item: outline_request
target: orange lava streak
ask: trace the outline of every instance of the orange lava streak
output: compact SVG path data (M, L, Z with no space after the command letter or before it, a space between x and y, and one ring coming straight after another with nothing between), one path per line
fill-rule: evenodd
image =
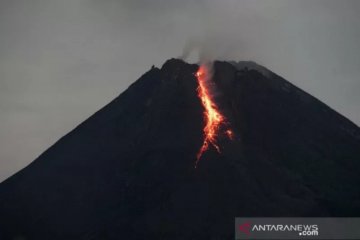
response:
M196 74L198 81L199 86L198 89L198 95L201 100L204 110L205 127L204 128L204 139L203 144L200 149L197 155L197 160L195 165L195 169L203 153L208 150L211 144L220 154L220 148L216 141L216 137L218 136L221 125L225 123L225 119L223 115L218 111L218 108L212 98L210 90L209 83L211 76L209 69L206 65L201 65ZM225 133L228 137L228 138L233 139L233 132L230 130L226 130Z

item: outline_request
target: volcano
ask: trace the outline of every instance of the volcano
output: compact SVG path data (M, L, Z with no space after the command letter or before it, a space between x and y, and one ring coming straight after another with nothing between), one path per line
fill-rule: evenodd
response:
M318 100L269 70L253 62L230 62L214 61L211 79L215 90L210 95L233 133L231 139L221 132L217 135L216 143L220 150L209 144L197 163L197 156L204 142L204 128L206 121L203 102L199 97L199 84L195 76L200 66L171 58L160 68L153 67L118 97L62 138L28 166L0 184L0 239L174 239L234 239L234 217L261 217L360 216L360 128Z

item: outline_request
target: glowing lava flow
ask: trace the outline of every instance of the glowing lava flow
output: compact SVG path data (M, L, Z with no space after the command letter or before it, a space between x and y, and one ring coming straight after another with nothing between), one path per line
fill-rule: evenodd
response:
M216 142L216 138L219 134L220 127L225 124L225 119L223 115L219 112L217 107L211 96L211 91L209 86L211 79L211 74L208 65L201 65L196 74L199 86L198 89L198 95L201 100L202 104L204 108L204 112L205 126L203 130L204 132L204 139L203 144L200 149L197 155L197 160L195 164L195 169L203 153L208 150L211 144L220 154L220 148ZM229 139L233 139L233 133L229 128L224 132Z

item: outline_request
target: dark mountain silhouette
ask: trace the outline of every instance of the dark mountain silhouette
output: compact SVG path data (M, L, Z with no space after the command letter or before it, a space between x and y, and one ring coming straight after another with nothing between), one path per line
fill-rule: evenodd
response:
M203 108L197 94L197 81L194 75L199 66L173 59L166 62L161 69L152 68L117 98L61 139L27 167L0 184L0 239L174 239L234 239L234 218L242 216L360 216L360 129L348 120L321 102L265 68L251 62L215 62L213 80L217 85L216 102L234 131L235 137L232 141L219 135L220 155L212 148L204 154L195 170L196 155L203 142Z

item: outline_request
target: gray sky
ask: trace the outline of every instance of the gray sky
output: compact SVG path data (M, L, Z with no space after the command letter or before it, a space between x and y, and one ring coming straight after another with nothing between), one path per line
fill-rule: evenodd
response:
M158 0L0 0L0 182L28 164L57 140L122 92L154 64L160 67L167 58L180 56L185 46L195 43L204 47L211 56L221 59L257 61L321 100L360 126L360 1L347 1L317 0L308 1L238 0L202 0L196 1ZM196 60L194 53L191 59Z

